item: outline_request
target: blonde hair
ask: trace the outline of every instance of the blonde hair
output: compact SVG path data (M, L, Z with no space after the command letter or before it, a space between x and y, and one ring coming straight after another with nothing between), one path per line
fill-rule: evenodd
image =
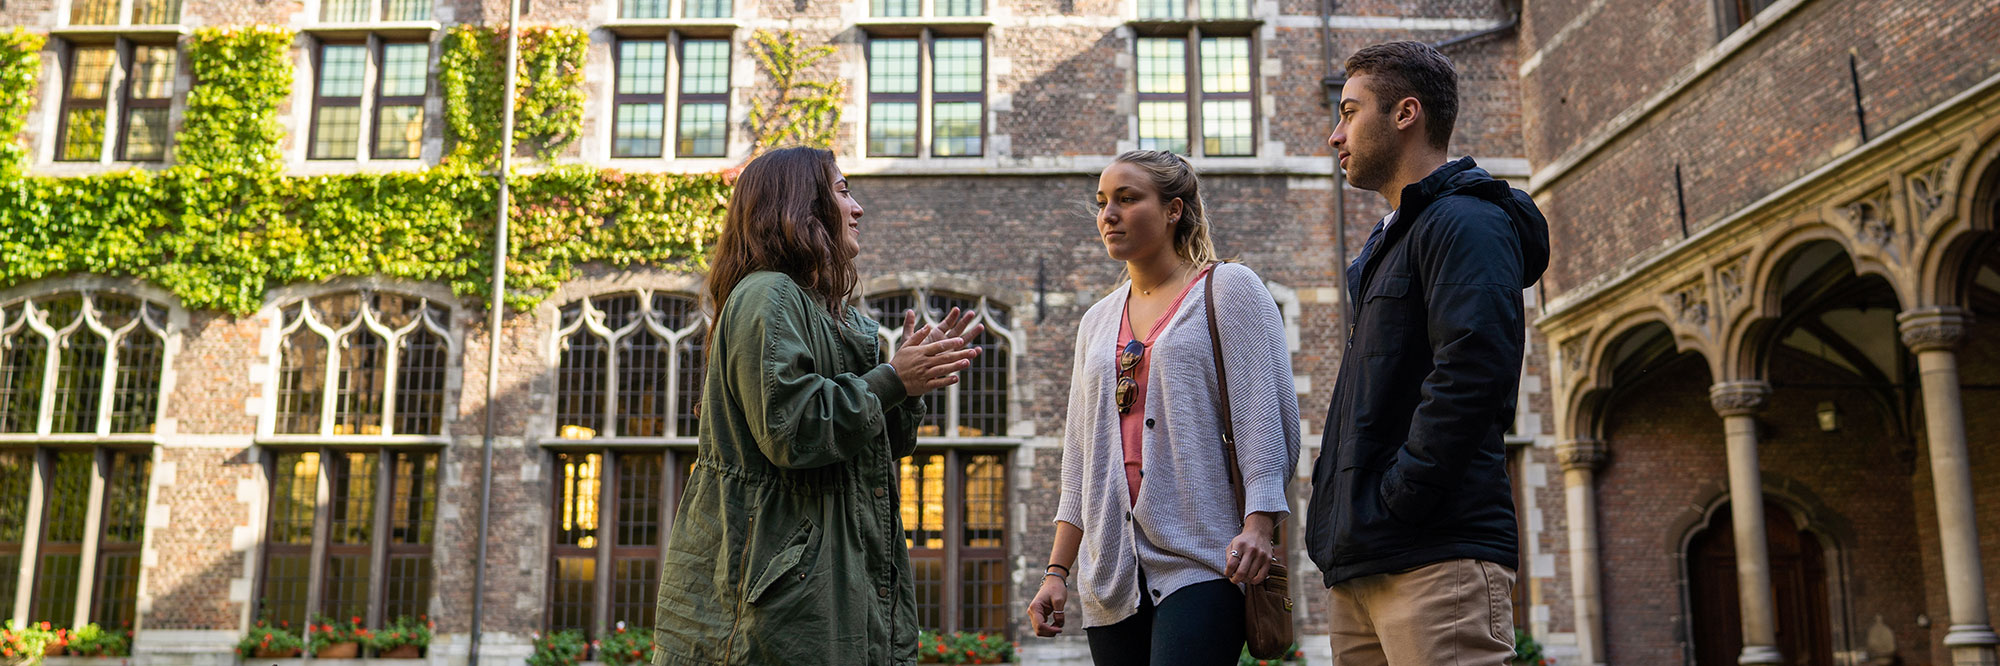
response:
M1220 260L1209 233L1209 222L1205 215L1204 201L1199 188L1200 180L1192 165L1186 159L1172 152L1148 150L1127 151L1116 157L1113 164L1131 164L1145 171L1163 202L1178 198L1184 203L1181 215L1175 223L1172 238L1175 253L1182 259L1201 266Z

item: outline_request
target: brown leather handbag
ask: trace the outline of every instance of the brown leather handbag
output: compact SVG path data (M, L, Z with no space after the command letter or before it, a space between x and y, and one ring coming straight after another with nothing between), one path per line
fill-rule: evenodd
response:
M1292 600L1290 596L1288 570L1281 562L1273 562L1265 580L1260 583L1245 585L1245 637L1250 654L1257 659L1280 659L1295 643ZM1245 491L1238 465L1229 393L1219 335L1214 294L1215 271L1223 262L1213 263L1205 287L1208 323L1221 406L1223 448L1239 517L1245 504Z

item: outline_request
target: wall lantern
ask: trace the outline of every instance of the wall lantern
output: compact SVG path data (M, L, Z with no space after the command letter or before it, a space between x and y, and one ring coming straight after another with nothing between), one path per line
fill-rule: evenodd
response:
M1817 419L1820 430L1824 432L1837 432L1840 427L1840 412L1836 404L1831 401L1823 401L1818 404L1817 411Z

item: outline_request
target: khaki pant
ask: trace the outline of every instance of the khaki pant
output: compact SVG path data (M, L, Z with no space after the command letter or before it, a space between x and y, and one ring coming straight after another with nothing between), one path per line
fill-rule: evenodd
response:
M1499 564L1462 558L1436 563L1406 572L1368 576L1342 582L1330 588L1328 613L1334 666L1505 666L1514 655L1511 592L1515 572Z

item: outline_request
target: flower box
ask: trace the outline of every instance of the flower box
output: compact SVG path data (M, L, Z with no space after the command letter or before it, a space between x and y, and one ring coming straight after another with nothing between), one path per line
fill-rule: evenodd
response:
M314 654L314 658L325 659L349 659L359 657L360 643L352 641L344 642L332 643L318 649Z
M417 659L422 657L422 646L414 645L402 645L379 651L378 658L391 659Z

